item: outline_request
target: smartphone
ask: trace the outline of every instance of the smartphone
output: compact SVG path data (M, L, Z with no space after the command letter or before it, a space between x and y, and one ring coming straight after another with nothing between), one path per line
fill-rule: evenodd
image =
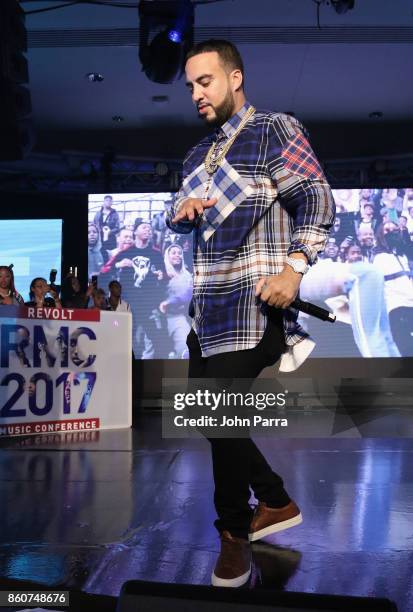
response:
M98 276L96 275L92 275L91 280L92 285L96 288L97 288L98 280Z
M57 272L57 270L56 269L52 269L50 270L49 279L50 285L54 285L56 280Z

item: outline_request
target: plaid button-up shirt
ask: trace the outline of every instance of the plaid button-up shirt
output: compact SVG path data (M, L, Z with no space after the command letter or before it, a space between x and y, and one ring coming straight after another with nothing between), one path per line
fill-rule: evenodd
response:
M254 348L262 338L267 322L267 307L255 299L255 285L261 277L279 274L283 268L287 255L296 252L304 252L310 265L316 262L318 253L323 250L329 230L334 220L335 207L330 187L308 141L303 127L296 119L284 114L256 111L240 132L213 176L207 196L219 200L193 222L183 221L173 224L172 219L186 198L206 198L205 188L209 178L205 168L205 157L212 143L223 132L228 139L238 127L250 104L246 102L242 109L211 135L204 139L190 151L184 162L184 176L182 185L167 216L167 223L171 229L180 233L193 232L194 280L193 302L194 318L193 327L197 333L204 358L219 353ZM280 371L294 370L306 357L315 345L297 322L297 311L290 308L283 311L286 349L281 361Z

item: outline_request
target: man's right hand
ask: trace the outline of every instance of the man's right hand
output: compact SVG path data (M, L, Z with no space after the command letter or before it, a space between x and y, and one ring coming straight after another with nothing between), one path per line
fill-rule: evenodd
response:
M201 216L205 208L209 208L213 206L218 202L217 198L213 198L206 200L198 198L189 198L184 200L180 207L178 212L172 220L173 224L183 220L193 221L196 216Z
M118 268L133 267L133 263L130 259L126 258L125 258L118 262L116 262L115 267Z

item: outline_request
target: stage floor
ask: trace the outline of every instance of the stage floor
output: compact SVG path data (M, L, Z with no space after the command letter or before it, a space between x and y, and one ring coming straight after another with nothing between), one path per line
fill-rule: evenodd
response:
M0 440L0 577L67 585L93 593L117 595L123 583L128 579L199 584L208 584L219 547L219 541L213 525L214 518L209 443L202 439L164 440L161 436L159 413L144 414L134 430L90 432L80 439L73 434L57 434ZM261 439L257 442L275 470L282 475L289 493L302 508L303 524L254 545L255 568L250 587L350 595L388 597L397 603L400 612L413 611L413 441L408 438L367 438L350 437L323 439Z

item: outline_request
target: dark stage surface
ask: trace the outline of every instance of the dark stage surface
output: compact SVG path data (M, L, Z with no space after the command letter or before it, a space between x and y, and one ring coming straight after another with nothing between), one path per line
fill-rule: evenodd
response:
M213 526L212 482L208 442L201 439L165 440L160 437L160 415L149 412L134 430L91 432L92 439L82 441L66 440L59 434L0 440L0 577L36 581L50 585L63 584L93 593L117 595L123 583L129 579L200 584L208 584L220 544ZM256 568L250 586L321 593L387 597L396 602L400 612L413 611L413 441L407 438L368 438L349 437L324 439L260 439L259 444L277 472L283 476L289 492L302 508L304 523L254 546Z

